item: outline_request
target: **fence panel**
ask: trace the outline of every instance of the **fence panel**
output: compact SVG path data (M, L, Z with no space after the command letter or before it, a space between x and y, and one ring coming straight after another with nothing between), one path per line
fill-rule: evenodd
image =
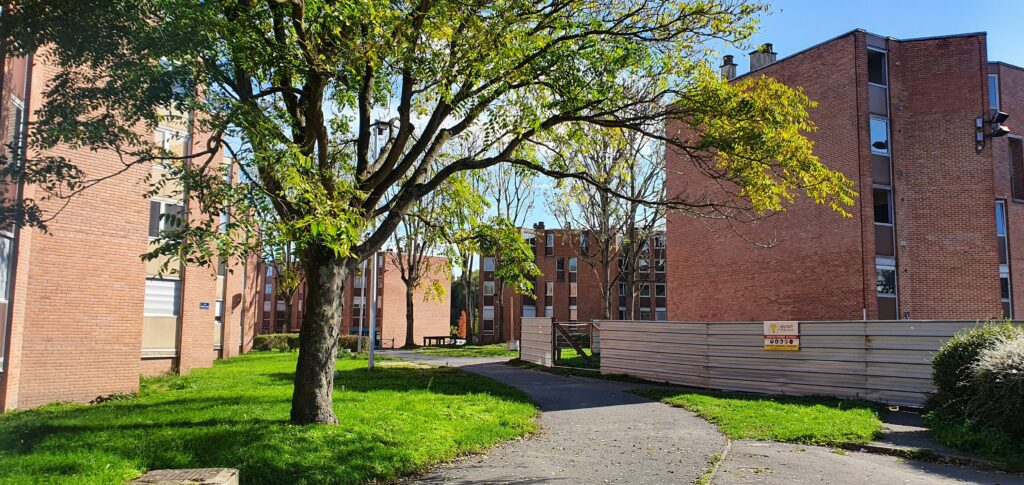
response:
M799 395L825 395L863 399L908 406L922 406L933 389L931 382L931 358L944 342L959 331L977 325L974 321L862 321L800 322L800 349L796 351L770 351L763 349L762 323L738 322L720 323L601 321L601 371L605 374L626 374L655 381L726 390Z
M554 365L554 360L552 340L552 318L535 318L523 317L522 322L522 332L520 344L521 360L549 367Z

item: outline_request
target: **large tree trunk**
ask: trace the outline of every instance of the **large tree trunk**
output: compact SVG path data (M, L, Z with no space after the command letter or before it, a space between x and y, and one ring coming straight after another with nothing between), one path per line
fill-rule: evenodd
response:
M414 330L414 286L412 282L406 283L406 337L404 346L407 348L415 347Z
M320 246L308 249L304 260L308 285L306 300L307 314L300 332L300 347L296 369L290 421L294 424L338 424L333 409L334 376L337 344L343 312L343 290L346 279L351 269L347 262L333 257L330 249Z

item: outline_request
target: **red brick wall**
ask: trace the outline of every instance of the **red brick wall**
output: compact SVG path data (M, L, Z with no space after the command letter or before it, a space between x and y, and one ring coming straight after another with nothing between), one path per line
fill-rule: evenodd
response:
M820 105L811 112L819 131L809 135L822 162L854 180L861 195L852 219L839 219L827 209L802 199L784 213L738 229L754 239L776 239L777 245L769 250L748 245L723 225L704 224L677 213L669 215L668 234L671 257L668 270L671 291L670 318L678 320L831 320L877 318L874 282L874 235L866 78L866 35L858 30L757 71L803 90ZM995 241L992 142L981 154L974 152L974 119L987 110L985 40L984 34L911 41L889 41L890 124L894 181L894 205L900 314L915 319L982 319L999 314L998 269ZM712 186L693 173L679 153L669 149L667 192L697 194ZM1007 90L1021 89L1016 79L1008 79ZM1007 178L996 163L995 179ZM1011 207L1011 224L1021 216ZM1007 158L1005 154L995 153L996 160Z
M981 319L999 315L998 256L996 250L992 153L989 147L977 154L973 138L975 118L987 111L987 61L984 35L890 43L890 68L895 210L901 317L908 315L914 319Z
M1009 249L1010 255L1010 268L1014 317L1024 316L1024 248L1013 244L1024 240L1024 200L1013 198L1010 174L1010 166L1008 146L1010 137L1024 137L1024 130L1019 129L1024 123L1020 118L1024 118L1024 68L1016 67L1003 64L989 64L989 73L999 75L1000 109L1012 116L1006 123L1014 130L1009 137L990 139L988 144L992 154L995 185L995 197L1007 200Z
M54 401L88 401L100 396L138 390L139 375L163 373L179 367L174 359L141 359L142 324L145 293L146 268L140 256L148 250L149 201L143 197L150 187L146 181L151 167L140 164L73 197L64 208L62 200L39 201L42 193L33 187L26 187L25 197L35 198L47 214L61 213L48 223L48 234L30 228L20 231L12 310L9 364L0 384L0 410L31 407ZM215 268L187 268L183 287L180 341L180 367L183 372L198 366L209 366L214 358L214 317L217 291ZM124 169L116 154L57 147L43 155L65 156L93 178ZM33 71L29 113L40 107L46 83L56 74L56 69L40 61L46 57L38 54ZM201 136L194 136L197 146L206 146ZM200 310L200 301L209 303L209 310ZM238 292L237 284L228 276L229 285ZM146 129L139 130L145 139L152 135Z
M145 267L139 256L147 251L148 203L142 196L147 188L144 179L150 170L147 166L137 166L72 200L58 217L49 224L49 235L30 229L21 231L21 249L14 301L18 303L13 324L20 329L19 356L13 356L20 368L15 399L8 399L8 406L24 408L59 400L87 401L102 395L137 390L140 368L141 319L143 304ZM123 165L111 154L57 148L47 155L68 156L89 174L96 175L115 171ZM41 62L37 55L32 86L32 107L38 107L46 81L56 73L56 69ZM42 201L43 210L55 211L63 201ZM41 195L29 186L25 196Z
M869 159L867 138L857 136L867 128L866 101L866 62L862 60L863 39L852 33L758 71L804 91L818 106L811 115L819 130L809 135L821 160L832 169L841 171L857 184L856 190L868 196L850 211L854 217L843 219L826 207L814 204L801 195L787 211L753 224L737 224L735 232L725 224L695 219L683 213L670 213L667 221L669 319L704 321L788 319L861 319L865 306L864 282L875 276L864 273L865 245L873 252L873 233L863 234L870 217L870 169L861 168ZM682 153L670 148L666 154L666 191L670 197L682 194L691 198L706 195L719 202L728 198L716 185L696 172ZM670 123L668 133L683 137L684 127ZM739 234L756 241L776 244L770 248L758 247L745 240ZM863 105L865 115L857 115Z
M450 270L446 259L434 257L424 266L430 269L429 275L424 276L420 287L414 291L414 325L413 340L416 345L423 345L423 336L450 336L450 291L451 287ZM405 283L401 280L396 257L393 253L386 253L382 294L382 337L386 347L394 338L394 345L399 348L405 344L407 332ZM432 280L438 282L445 290L443 298L428 297L427 288Z

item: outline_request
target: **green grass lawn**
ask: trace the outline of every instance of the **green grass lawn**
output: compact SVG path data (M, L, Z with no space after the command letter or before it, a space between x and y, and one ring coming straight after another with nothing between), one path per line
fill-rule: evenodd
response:
M752 439L824 445L833 445L843 442L866 443L881 433L882 423L879 417L880 405L868 402L812 397L762 396L756 395L656 389L639 389L635 393L676 406L685 408L716 424L723 433L733 439Z
M457 346L429 347L422 347L415 349L416 352L428 355L454 357L518 357L518 351L509 351L506 344L501 343L499 344L471 345Z
M1001 430L965 419L941 410L937 410L928 413L923 416L932 436L936 441L952 448L971 453L991 461L1000 468L1006 471L1015 472L1024 471L1024 443L1014 438Z
M561 358L556 360L555 364L561 366L594 369L600 369L600 354L594 355L589 348L584 347L583 349L591 359L589 364L576 350L570 347L561 349Z
M449 368L378 367L372 374L366 371L366 359L339 358L334 400L339 426L292 426L288 422L296 353L258 352L215 363L214 368L194 370L188 377L172 376L144 380L139 395L95 405L59 404L0 416L0 483L123 483L150 469L169 468L232 467L240 469L242 483L349 483L391 479L534 431L536 411L526 394L489 379Z

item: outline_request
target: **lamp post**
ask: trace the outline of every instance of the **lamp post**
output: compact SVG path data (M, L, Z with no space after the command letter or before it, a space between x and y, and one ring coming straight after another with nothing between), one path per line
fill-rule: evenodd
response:
M370 292L371 298L369 316L370 320L369 325L369 344L368 368L371 372L374 368L374 356L376 336L377 293L378 255L376 251L373 255L373 260L371 264L371 287Z
M362 347L363 325L365 317L365 308L367 300L366 292L367 292L366 262L362 262L362 269L360 277L363 284L359 298L363 299L360 307L357 342L357 354L361 353Z

